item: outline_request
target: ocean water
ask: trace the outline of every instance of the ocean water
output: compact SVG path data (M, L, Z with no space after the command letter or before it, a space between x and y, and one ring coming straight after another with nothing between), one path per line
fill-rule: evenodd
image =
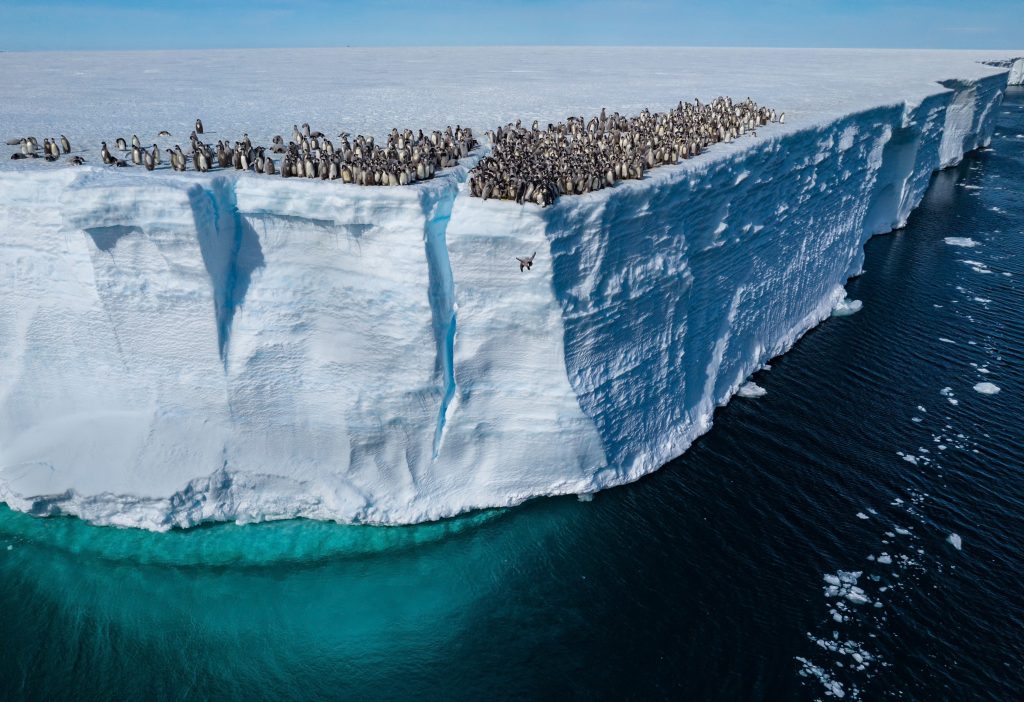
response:
M297 521L249 526L221 525L165 534L91 527L74 519L36 519L0 508L0 699L445 699L514 698L741 699L1019 699L1024 687L1024 310L1024 92L1015 88L1002 105L992 146L937 176L906 229L869 241L864 274L848 283L850 304L752 379L766 394L734 400L716 415L714 429L682 457L635 484L599 493L590 503L563 497L416 527L374 528Z

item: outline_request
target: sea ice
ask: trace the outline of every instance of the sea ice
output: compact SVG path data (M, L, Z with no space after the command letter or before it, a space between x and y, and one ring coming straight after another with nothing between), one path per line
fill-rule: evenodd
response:
M960 536L955 533L951 533L947 538L947 542L951 544L958 551L962 550L962 540Z
M740 397L747 398L756 398L761 397L767 394L767 390L752 381L748 381L740 387L737 393Z
M976 392L983 394L995 394L1000 392L1000 388L996 385L990 382L982 382L974 385L973 388Z
M862 300L852 300L848 298L845 298L838 302L832 312L832 315L837 317L848 316L854 314L862 309L863 305Z
M943 240L949 245L968 248L972 248L978 246L978 242L968 237L947 237Z

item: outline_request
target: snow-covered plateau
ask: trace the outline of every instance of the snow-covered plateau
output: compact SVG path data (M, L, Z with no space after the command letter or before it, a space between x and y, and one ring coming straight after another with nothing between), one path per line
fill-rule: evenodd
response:
M982 64L1014 53L700 49L527 49L523 48L0 55L0 126L8 137L66 135L96 165L99 141L138 133L145 144L166 128L184 143L194 118L201 115L213 140L250 134L260 144L304 121L324 131L380 134L392 126L432 129L459 122L480 132L516 118L552 121L573 114L667 108L683 98L748 97L786 113L786 122L599 193L561 198L547 209L468 197L463 166L411 187L373 188L222 172L204 174L4 161L0 168L0 501L35 515L72 514L97 523L161 530L213 520L253 521L294 517L391 524L437 519L478 508L517 504L533 496L593 492L640 478L684 451L750 375L821 321L844 299L844 282L861 270L865 240L903 225L935 172L988 142L1009 69ZM521 273L515 258L537 251L533 270Z

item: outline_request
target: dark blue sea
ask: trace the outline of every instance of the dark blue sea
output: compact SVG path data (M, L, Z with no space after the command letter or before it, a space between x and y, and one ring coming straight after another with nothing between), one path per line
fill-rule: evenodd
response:
M536 500L522 507L409 528L352 527L299 521L251 526L221 525L165 534L91 527L75 519L38 519L0 509L0 698L54 700L454 699L937 700L1024 700L1024 93L1017 88L1003 102L991 148L969 155L960 166L938 174L907 228L869 241L864 274L848 284L849 297L863 301L862 311L826 321L754 379L768 394L758 399L736 398L715 416L714 428L681 457L636 484L599 493L589 504L572 498Z

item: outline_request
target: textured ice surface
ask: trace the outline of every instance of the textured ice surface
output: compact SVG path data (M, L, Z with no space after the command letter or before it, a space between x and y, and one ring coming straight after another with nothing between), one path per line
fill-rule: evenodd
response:
M220 173L203 175L4 161L0 170L0 500L36 514L72 513L98 522L161 529L207 521L301 517L399 524L448 516L468 509L515 504L536 495L586 493L634 480L683 452L752 373L829 315L844 295L842 284L861 268L865 239L903 224L924 193L931 173L987 141L1007 72L981 65L971 53L705 50L496 50L492 61L471 61L477 50L417 50L371 51L105 55L1 54L0 125L12 135L66 133L76 145L165 129L184 134L200 114L215 138L247 132L260 142L304 119L323 130L380 133L392 125L434 127L458 120L480 129L517 117L546 121L609 109L664 108L682 97L749 96L787 113L786 122L635 182L541 208L468 198L461 167L412 188L371 188ZM538 251L533 271L520 273L514 257ZM178 86L170 101L163 80Z
M981 382L974 385L973 388L976 392L983 394L995 394L1000 392L1000 388L996 385L990 382Z

